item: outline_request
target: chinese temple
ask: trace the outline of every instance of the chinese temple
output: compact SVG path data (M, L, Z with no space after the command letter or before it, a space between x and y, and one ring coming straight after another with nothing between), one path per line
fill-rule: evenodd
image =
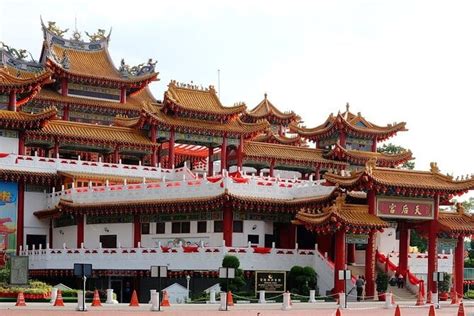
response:
M270 101L266 92L263 100L252 109L240 101L230 106L223 105L215 88L170 81L160 102L151 92L150 85L160 77L153 59L130 67L123 58L116 67L109 54L110 33L100 29L93 34L76 31L69 35L53 22L42 23L43 40L41 54L37 61L26 52L2 43L0 50L0 197L15 196L0 201L0 251L29 256L30 276L50 280L73 278L72 271L74 262L92 263L96 288L115 288L122 302L127 283L138 290L143 301L152 284L150 265L167 265L170 277L183 281L187 275L196 279L195 290L217 283L217 271L226 253L239 257L245 276L250 280L256 271L288 271L295 265L315 267L320 294L344 292L345 281L338 278L338 271L362 266L366 280L366 297L375 297L375 278L380 258L395 273L404 275L414 288L425 287L434 294L438 291L432 276L436 272L452 272L456 291L463 294L464 237L474 235L474 219L459 205L453 206L452 199L474 189L474 178L469 176L458 178L443 174L434 162L428 171L405 170L401 165L415 158L410 150L394 154L377 152L377 145L406 130L405 122L380 126L368 121L361 113L353 114L348 103L344 113L332 114L318 127L306 128L297 113L282 111ZM419 256L409 253L410 230L415 230L428 240L428 253Z

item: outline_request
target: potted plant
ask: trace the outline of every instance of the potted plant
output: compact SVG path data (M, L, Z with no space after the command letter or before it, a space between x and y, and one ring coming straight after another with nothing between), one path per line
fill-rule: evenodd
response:
M387 290L388 286L389 279L388 275L384 272L380 272L377 274L376 283L376 288L378 295L379 302L380 301L384 301L385 299L385 294Z
M438 284L439 297L440 301L447 301L449 297L448 292L449 292L450 282L451 277L448 273L444 273L443 276L443 281L439 281Z

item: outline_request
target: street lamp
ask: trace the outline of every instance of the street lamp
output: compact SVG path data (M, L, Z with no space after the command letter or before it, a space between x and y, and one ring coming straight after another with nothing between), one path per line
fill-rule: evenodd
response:
M235 278L235 268L224 267L220 267L219 270L219 278L226 279L226 283L227 291L229 291L229 279L231 279ZM225 299L226 305L225 303L226 309L224 310L228 311L228 303L227 294Z
M189 303L190 297L190 281L191 277L188 273L188 275L186 275L187 287L187 300Z

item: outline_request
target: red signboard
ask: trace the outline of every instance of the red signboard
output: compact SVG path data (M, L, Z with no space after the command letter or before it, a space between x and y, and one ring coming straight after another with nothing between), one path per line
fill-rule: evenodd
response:
M434 217L433 208L434 210L434 203L432 200L420 199L401 199L385 197L377 197L377 215L381 217L401 218L418 219L433 219Z

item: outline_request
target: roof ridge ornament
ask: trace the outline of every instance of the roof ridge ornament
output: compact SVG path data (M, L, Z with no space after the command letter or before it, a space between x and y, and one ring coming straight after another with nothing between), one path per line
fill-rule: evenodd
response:
M153 61L153 59L149 58L146 64L142 63L136 66L130 67L127 63L126 65L125 61L123 57L120 64L119 71L122 75L124 77L129 77L131 76L135 77L155 72L155 67L157 63L157 61Z
M48 21L47 24L48 22L47 30L56 35L60 37L62 37L69 29L62 30L57 26L55 21Z
M367 161L365 166L365 170L367 174L372 175L373 171L376 167L377 158L376 157L372 157Z
M455 206L457 214L462 215L466 214L466 211L463 204L460 202L456 202Z
M5 44L4 42L0 41L1 46L0 50L4 50L5 51L14 58L20 60L25 60L28 55L30 56L31 60L31 61L35 62L35 61L31 53L28 51L24 49L16 49Z
M86 30L85 33L89 38L91 42L98 42L104 40L108 39L107 38L105 34L106 30L104 29L98 29L96 33L89 34Z
M433 173L440 173L440 169L438 167L437 162L430 162L430 172Z

